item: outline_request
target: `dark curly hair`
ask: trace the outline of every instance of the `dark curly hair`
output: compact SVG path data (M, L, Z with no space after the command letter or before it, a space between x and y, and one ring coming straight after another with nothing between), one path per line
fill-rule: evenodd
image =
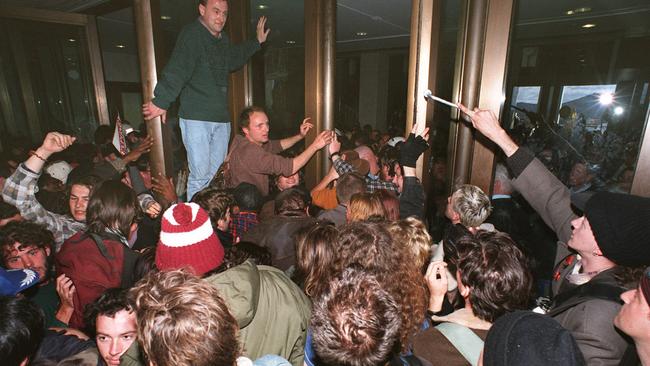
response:
M2 261L4 266L5 255L12 250L15 243L20 243L22 248L34 246L40 249L50 249L50 252L54 246L54 238L51 232L42 225L33 222L25 221L14 221L9 223L0 229L0 246L2 249Z
M531 295L532 276L527 265L527 259L508 234L500 232L479 231L474 237L466 236L459 239L457 243L458 257L457 267L462 285L470 288L469 299L472 310L477 317L489 322L493 322L502 315L508 312L526 309Z
M383 222L356 222L343 226L340 230L337 245L338 256L334 264L334 273L341 273L345 268L355 264L372 271L378 273L378 278L385 288L394 298L398 302L401 320L400 337L401 344L404 349L408 344L408 340L420 327L424 318L428 293L423 275L414 263L416 263L415 255L400 245L394 243Z

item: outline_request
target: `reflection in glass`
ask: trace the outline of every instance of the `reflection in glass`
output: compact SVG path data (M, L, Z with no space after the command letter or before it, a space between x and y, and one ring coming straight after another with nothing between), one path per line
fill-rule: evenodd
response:
M33 140L40 139L45 132L53 130L62 131L77 136L82 142L91 140L93 131L98 125L93 85L90 68L86 37L84 27L78 26L22 20L3 19L0 29L0 43L4 44L0 48L2 63L2 89L6 91L11 100L3 105L3 121L2 131L10 133L14 137L20 136L29 137Z
M510 52L505 119L505 125L517 141L530 149L574 192L605 190L629 193L648 107L647 89L650 61L641 51L650 43L650 20L647 2L635 1L595 3L587 10L565 9L557 3L541 5L532 0L519 0L517 4L514 33L510 43Z

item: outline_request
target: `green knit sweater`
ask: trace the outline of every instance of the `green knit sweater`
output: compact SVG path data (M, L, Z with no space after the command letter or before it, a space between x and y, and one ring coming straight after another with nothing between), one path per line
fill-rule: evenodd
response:
M219 38L213 36L198 19L185 26L180 33L170 59L164 69L155 89L153 103L160 108L167 110L180 94L180 104L179 117L186 119L217 122L227 122L231 120L228 110L228 79L229 73L242 67L255 52L261 48L257 40L247 41L237 45L232 45L227 35L222 32Z

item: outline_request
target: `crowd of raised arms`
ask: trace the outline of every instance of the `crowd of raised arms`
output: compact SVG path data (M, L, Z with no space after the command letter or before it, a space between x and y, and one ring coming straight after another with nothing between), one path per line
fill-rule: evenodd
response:
M269 32L264 16L257 23L256 39L234 46L222 31L228 16L228 1L199 0L197 20L184 28L155 89L153 100L142 105L144 118L165 120L168 107L178 99L181 136L187 154L186 167L170 177L150 175L148 154L156 142L145 132L123 126L125 150L118 152L110 126L99 126L92 144L62 132L48 132L40 144L16 143L7 148L0 163L0 365L272 366L501 365L650 365L650 199L629 194L625 187L586 186L577 173L559 179L542 154L523 146L502 127L494 112L458 106L468 125L494 143L497 155L492 196L473 184L449 185L444 158L433 158L424 164L432 188L426 192L417 175L416 164L431 147L428 129L416 124L406 138L395 131L381 133L371 128L315 132L309 117L296 124L297 134L277 140L268 138L272 123L263 107L251 106L241 111L232 140L228 108L228 73L242 66L264 43ZM305 186L302 170L317 152L328 155L332 169L312 187Z

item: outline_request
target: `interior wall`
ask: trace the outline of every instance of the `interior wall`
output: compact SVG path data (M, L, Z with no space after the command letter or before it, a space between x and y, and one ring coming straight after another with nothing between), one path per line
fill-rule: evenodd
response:
M140 83L139 64L137 55L133 55L125 53L103 51L102 54L105 80L108 82L127 82Z
M384 131L387 129L387 106L389 75L389 54L380 52L373 52L371 53L363 53L360 57L360 75L359 98L359 122L361 126L368 124L374 128Z

